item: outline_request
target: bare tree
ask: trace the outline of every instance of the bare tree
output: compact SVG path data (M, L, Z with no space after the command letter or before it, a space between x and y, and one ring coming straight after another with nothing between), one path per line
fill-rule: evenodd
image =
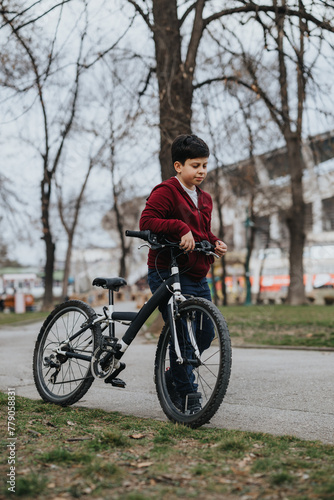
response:
M110 174L111 193L109 191L109 203L110 209L102 220L102 226L112 234L112 238L117 241L119 249L119 275L124 277L128 275L128 259L131 249L131 239L125 237L125 229L135 229L138 224L140 213L140 207L138 203L138 193L142 191L141 181L145 183L146 189L148 182L142 174L143 164L147 164L147 158L142 149L146 146L146 139L142 137L142 121L144 114L138 103L138 94L132 91L133 74L129 63L121 64L110 57L105 57L103 76L96 87L96 103L100 108L104 118L99 128L95 128L95 133L102 144L100 166Z
M55 247L50 220L50 206L53 180L60 162L65 143L69 136L77 110L80 77L82 73L81 63L83 44L85 33L84 31L81 36L72 85L69 90L69 95L67 101L66 110L62 109L63 115L58 132L58 136L52 135L52 128L53 102L48 99L48 80L54 70L52 65L57 63L57 59L54 53L57 34L57 29L48 49L49 58L40 58L38 54L39 48L30 36L25 36L21 30L17 29L15 22L2 10L2 17L7 26L11 29L12 36L16 39L26 57L32 77L31 87L36 91L37 101L42 119L43 145L39 152L42 163L43 174L40 186L41 198L41 217L43 236L46 252L46 258L44 270L45 288L43 307L47 309L52 306L53 298L53 276L55 256Z
M63 281L62 292L63 300L68 296L68 284L70 273L72 252L75 233L78 225L80 212L84 201L84 196L89 178L91 174L93 167L98 163L100 151L94 157L90 157L88 163L88 167L81 186L78 195L66 203L62 191L62 184L56 182L57 189L58 207L61 222L65 230L67 237L67 247L65 261Z
M134 196L134 190L130 180L130 170L121 175L120 174L116 151L117 147L121 144L121 141L127 138L129 134L119 137L116 141L116 135L111 122L110 124L110 135L108 143L109 157L105 163L105 166L110 169L111 179L112 198L113 202L111 210L104 218L104 226L115 231L120 244L119 271L119 276L127 277L128 273L128 267L127 263L131 250L131 238L126 238L125 233L126 229L134 229L137 227L141 208L139 199Z
M291 304L301 304L306 302L303 280L303 250L305 238L304 229L305 208L304 204L302 178L305 166L301 151L303 137L304 113L307 89L315 80L315 67L326 40L325 31L333 32L334 27L325 19L334 9L318 3L318 13L323 15L322 19L315 18L306 8L302 1L289 2L272 0L273 10L257 11L255 19L263 33L263 50L254 55L235 33L229 33L236 42L231 44L231 38L225 43L214 37L224 52L232 54L233 62L223 77L211 78L198 84L197 87L223 79L228 88L234 85L255 93L259 101L265 105L271 118L279 129L283 137L287 150L290 179L291 205L287 213L287 222L290 234L290 283L287 301ZM276 56L276 61L272 60L268 68L268 53L271 57ZM308 43L310 52L306 53L306 43ZM293 9L289 8L289 3L293 3Z
M10 226L14 228L14 238L19 238L23 228L20 224L20 217L17 215L26 208L15 191L11 181L3 174L0 174L0 230L1 234L0 249L0 265L5 266L18 266L19 264L10 255L8 242L6 236L6 227Z
M295 4L291 7L282 2L281 6L274 1L265 6L262 2L238 0L232 3L232 8L228 2L220 9L214 6L212 2L204 0L196 0L187 6L188 2L177 2L177 0L152 0L148 3L144 0L127 0L142 18L153 35L156 66L149 69L148 80L154 70L157 76L159 95L160 153L161 175L164 180L173 174L172 166L170 162L170 145L175 136L181 133L190 133L192 124L192 107L194 88L198 87L195 80L199 47L203 37L209 26L214 22L225 17L248 15L258 17L261 12L276 16L289 18L294 16L307 22L312 22L322 26L326 29L333 31L334 29L326 18L318 19L311 8L298 9Z

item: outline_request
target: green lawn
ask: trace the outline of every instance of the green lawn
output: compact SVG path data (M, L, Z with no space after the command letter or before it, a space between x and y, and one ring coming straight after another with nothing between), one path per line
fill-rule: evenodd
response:
M238 345L247 344L260 344L273 345L321 347L334 347L334 307L317 305L307 306L267 305L269 306L231 306L220 308L227 321L230 333L233 343Z
M12 313L5 313L1 312L0 315L0 326L3 325L13 324L23 322L27 322L42 321L46 318L49 313L47 312L29 312L20 314Z
M169 423L121 415L114 412L82 408L64 408L16 396L15 459L15 494L8 491L5 480L0 487L0 497L17 497L50 500L61 498L81 498L127 500L194 498L198 500L267 499L307 500L312 499L328 500L334 498L334 447L317 442L304 441L290 436L277 437L261 433L202 428L195 430ZM8 458L7 403L7 394L0 393L2 462L0 468L3 479L9 471Z
M244 345L248 344L261 345L285 346L329 347L334 349L334 307L318 305L302 306L272 305L259 306L229 306L220 308L227 321L233 345ZM21 322L43 321L48 313L44 312L29 312L31 313L19 314L10 313L8 314L0 313L0 325L13 324ZM158 311L154 311L145 328L152 334L152 339L154 342L161 331L162 323L157 321Z

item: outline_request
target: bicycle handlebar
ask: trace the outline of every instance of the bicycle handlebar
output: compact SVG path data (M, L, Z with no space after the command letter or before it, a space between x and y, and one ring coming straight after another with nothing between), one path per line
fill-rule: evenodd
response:
M148 243L152 249L157 249L167 247L179 247L179 242L174 242L168 241L164 235L158 235L154 233L153 234L150 230L140 231L126 230L125 234L129 237L136 237L148 242ZM219 257L214 253L215 247L208 241L203 239L203 241L195 243L195 250L200 251L208 255L212 255Z
M148 242L151 247L157 249L157 248L161 248L162 246L158 241L158 235L157 235L153 233L149 230L139 231L130 230L126 230L125 232L126 236L139 238L143 240Z
M131 237L135 237L148 241L148 238L150 234L150 230L149 232L148 230L142 231L126 230L125 232L126 236Z

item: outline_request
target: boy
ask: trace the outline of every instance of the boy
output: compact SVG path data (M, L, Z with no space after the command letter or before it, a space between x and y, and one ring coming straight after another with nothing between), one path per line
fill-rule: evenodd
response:
M177 175L156 186L151 192L141 216L140 223L140 230L150 230L154 233L162 233L174 241L180 241L180 247L184 252L178 260L182 293L211 300L211 296L206 277L214 258L199 252L191 252L195 247L195 241L207 240L215 246L215 253L221 257L227 252L227 245L219 240L211 231L212 200L210 195L199 188L207 175L207 165L210 152L206 142L194 135L179 135L174 141L171 148L172 160ZM160 286L161 282L169 276L168 270L170 263L170 252L163 252L150 249L148 257L148 281L152 294ZM175 386L182 400L190 394L196 394L197 386L193 381L195 376L188 373L187 380L182 380L182 373L177 374L178 368L175 362L171 358L171 369ZM165 322L167 318L166 305L161 305L161 311ZM213 337L204 342L204 349L209 347Z

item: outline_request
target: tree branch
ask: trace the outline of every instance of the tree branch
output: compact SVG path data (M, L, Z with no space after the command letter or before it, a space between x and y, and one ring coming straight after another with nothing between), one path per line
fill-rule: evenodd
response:
M79 90L80 70L80 66L81 68L80 62L83 46L83 41L85 36L85 32L81 37L81 41L80 46L76 67L77 67L76 71L76 75L74 85L74 92L70 114L69 118L65 126L62 136L61 141L56 154L52 167L51 171L51 175L54 175L58 165L61 155L66 138L71 129L75 115L76 111L76 107Z
M143 96L145 93L149 84L152 74L156 72L156 68L150 67L149 70L144 86L143 90L139 92L139 97Z
M49 9L42 14L16 27L15 30L17 31L29 25L34 23L48 14L58 7L70 2L71 0L63 0L57 4L54 5ZM41 2L43 0L39 0L33 4L28 8L18 13L11 19L6 21L0 28L1 29L7 25L13 22L13 20L17 18L25 13L37 4ZM1 10L0 13L3 15L9 14L4 10Z
M325 20L321 20L305 10L301 11L297 11L293 9L289 8L285 6L278 6L275 8L274 6L258 5L252 2L250 2L242 6L228 9L222 10L208 17L203 20L204 28L211 22L220 18L234 14L251 12L260 13L258 12L271 13L285 15L289 17L295 17L302 18L313 23L318 27L325 29L329 31L334 32L334 27L329 21Z
M289 107L288 90L287 71L284 54L284 29L285 15L280 13L277 4L277 0L274 0L274 4L277 8L275 19L275 23L277 31L277 36L276 41L278 54L279 74L280 96L281 100L282 116L284 129L283 132L286 138L286 133L290 128L290 118Z
M279 127L282 131L282 123L279 117L281 114L280 112L261 88L257 85L248 83L235 76L222 76L205 80L205 81L193 85L193 89L195 90L215 82L223 82L226 84L230 82L236 83L242 86L256 94L261 96L260 97L264 100L271 115L275 122Z
M192 31L191 36L189 43L188 48L185 65L186 70L193 74L196 62L196 58L199 44L202 36L203 30L203 20L202 16L205 2L205 0L198 0L196 3L196 8Z
M143 9L139 6L135 0L127 0L129 3L133 5L135 9L141 16L149 28L152 32L154 31L154 27L151 23L149 19L149 15L143 11Z
M113 45L99 54L98 55L91 63L87 64L82 64L81 66L86 69L87 69L91 68L94 64L100 60L117 46L122 39L123 39L130 29L131 28L135 18L135 14L131 20L129 25L124 32L117 40Z
M179 26L180 28L188 16L196 6L197 4L197 0L194 3L189 6L182 16L179 21Z
M35 77L36 84L38 93L38 98L41 106L43 118L45 140L44 138L45 146L45 151L42 155L44 166L44 176L48 176L47 167L48 163L49 147L49 131L47 115L43 92L43 87L41 82L41 78L35 57L30 48L24 39L20 34L15 28L10 20L3 14L3 16L6 21L10 26L14 35L22 46L26 53L31 63Z

